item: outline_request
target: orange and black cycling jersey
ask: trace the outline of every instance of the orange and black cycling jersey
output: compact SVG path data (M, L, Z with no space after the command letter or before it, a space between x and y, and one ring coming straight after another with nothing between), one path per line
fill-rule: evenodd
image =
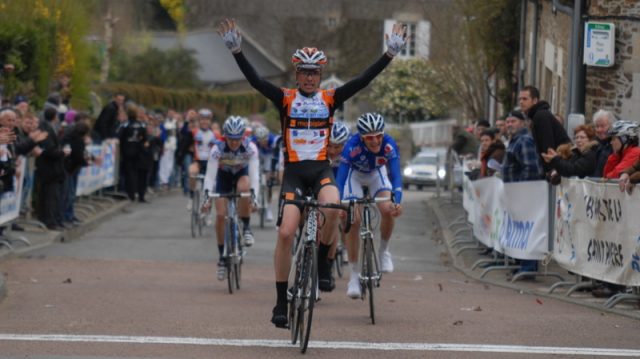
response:
M328 145L331 127L335 110L356 93L368 85L390 62L391 58L384 54L372 65L361 74L338 88L330 90L320 90L312 94L306 94L297 89L280 88L272 84L258 75L255 70L249 63L241 51L240 53L234 54L235 59L244 75L252 86L270 100L279 109L283 140L283 151L285 163L298 162L307 160L318 161L327 161L326 150Z

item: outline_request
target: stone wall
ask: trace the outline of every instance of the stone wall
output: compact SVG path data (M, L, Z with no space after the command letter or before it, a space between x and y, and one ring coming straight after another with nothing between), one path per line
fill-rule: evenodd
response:
M602 108L610 110L624 118L640 122L640 21L627 19L615 18L617 16L629 16L640 17L640 3L636 0L592 0L588 12L590 16L610 16L614 17L598 21L610 22L614 23L616 32L615 57L615 65L609 68L587 67L586 83L585 110L588 122L594 112Z

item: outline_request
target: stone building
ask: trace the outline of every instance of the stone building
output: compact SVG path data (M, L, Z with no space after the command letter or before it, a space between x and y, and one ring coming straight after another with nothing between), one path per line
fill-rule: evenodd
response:
M589 1L531 0L521 0L526 4L524 30L524 56L521 60L523 84L532 84L540 89L542 98L550 103L552 111L566 118L571 112L584 114L587 122L591 121L592 114L599 109L607 109L624 118L640 121L640 54L640 2L636 0L593 0ZM583 64L584 19L611 23L615 24L615 64L611 67L601 67L587 66ZM574 4L582 1L581 20L579 27L579 50L572 63L571 52L572 31ZM572 100L571 86L572 76L576 81L576 93ZM636 92L632 90L637 83ZM634 57L634 46L637 50Z

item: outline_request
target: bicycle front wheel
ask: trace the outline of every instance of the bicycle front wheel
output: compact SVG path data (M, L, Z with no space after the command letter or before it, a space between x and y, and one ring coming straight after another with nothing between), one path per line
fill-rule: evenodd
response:
M194 191L193 198L192 197L191 220L191 234L192 238L195 238L197 234L197 230L200 222L199 203L200 195L199 191Z
M305 247L305 251L303 263L301 288L301 301L298 309L299 313L298 316L300 336L300 348L302 353L305 353L307 349L311 331L314 305L317 297L317 250L315 242L309 242Z
M375 268L373 248L373 239L369 237L364 240L364 257L365 261L364 265L365 277L365 289L368 293L370 313L370 317L373 325L375 323L375 313L374 294L375 278L374 280L375 272Z
M225 247L226 259L225 261L227 273L228 289L230 294L233 294L234 290L236 287L237 277L236 266L237 262L236 251L237 231L236 225L234 221L228 220L228 225L226 229L225 240Z

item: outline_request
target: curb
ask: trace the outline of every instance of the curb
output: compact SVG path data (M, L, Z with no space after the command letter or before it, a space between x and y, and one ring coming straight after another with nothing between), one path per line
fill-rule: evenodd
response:
M471 279L479 282L517 291L521 294L527 294L550 299L554 299L583 306L600 311L614 314L634 319L640 319L640 312L631 312L628 310L624 310L612 308L606 308L601 305L577 298L567 297L563 295L550 294L545 292L525 287L516 283L507 282L488 278L480 278L476 272L470 270L463 262L462 258L455 256L451 244L454 238L452 233L448 226L451 219L447 220L446 216L442 212L439 204L435 203L438 199L427 201L427 205L436 216L453 267ZM454 205L462 205L456 203Z

